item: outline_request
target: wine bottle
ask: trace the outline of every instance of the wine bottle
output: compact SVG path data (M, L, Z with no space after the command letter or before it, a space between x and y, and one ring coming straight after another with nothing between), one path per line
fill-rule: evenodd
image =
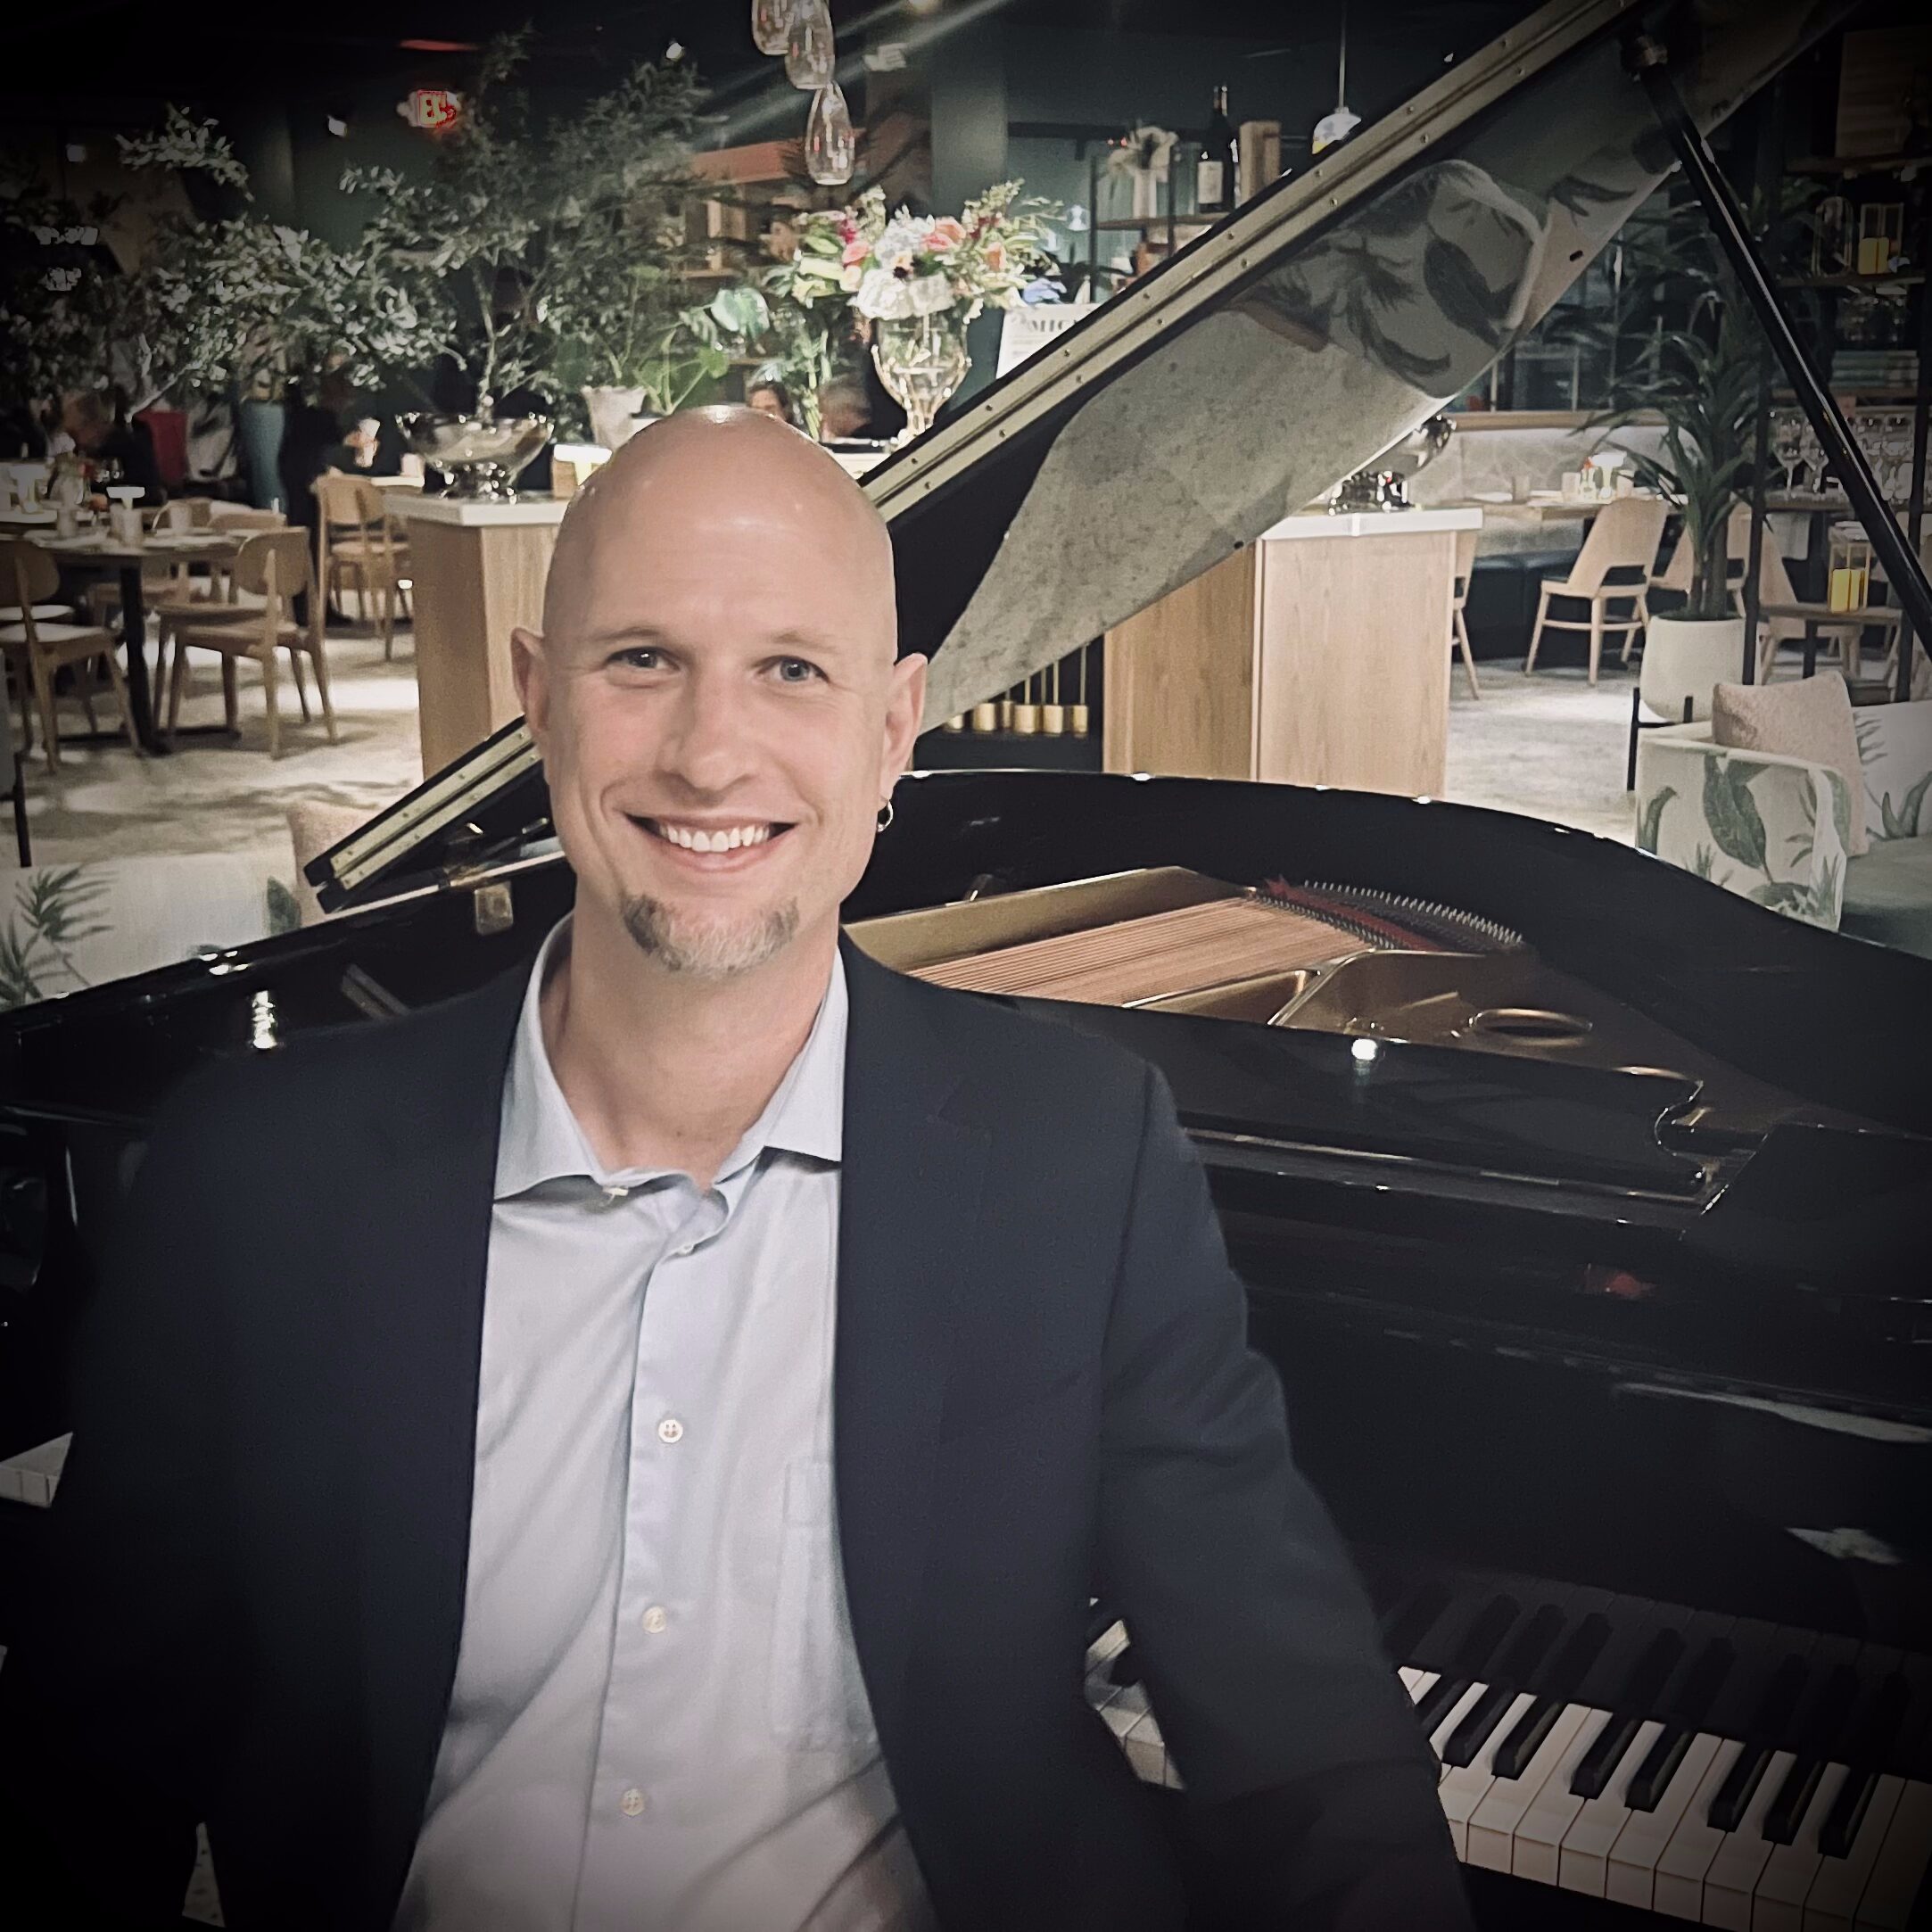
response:
M1220 85L1214 89L1211 116L1201 137L1202 153L1197 165L1197 211L1203 215L1226 215L1237 204L1237 144L1235 132L1227 116L1227 87Z

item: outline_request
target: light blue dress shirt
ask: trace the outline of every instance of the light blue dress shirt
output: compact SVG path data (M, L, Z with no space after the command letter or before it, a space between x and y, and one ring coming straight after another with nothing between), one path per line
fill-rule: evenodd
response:
M601 1169L556 1081L542 1039L539 992L567 937L567 921L549 937L532 973L504 1089L485 1300L465 1616L453 1697L396 1927L410 1932L928 1932L931 1911L899 1821L853 1647L838 1558L832 1482L832 1374L847 995L838 962L805 1048L707 1191L678 1172Z

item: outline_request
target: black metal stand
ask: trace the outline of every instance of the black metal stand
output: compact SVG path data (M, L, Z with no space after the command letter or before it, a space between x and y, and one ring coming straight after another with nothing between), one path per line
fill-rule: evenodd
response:
M1743 212L1668 73L1666 50L1647 35L1631 44L1631 66L1645 89L1742 288L1754 309L1876 552L1912 628L1920 637L1932 639L1932 588L1920 558L1892 516L1870 464L1840 409L1806 353L1751 239ZM1909 655L1901 651L1901 673L1908 676Z

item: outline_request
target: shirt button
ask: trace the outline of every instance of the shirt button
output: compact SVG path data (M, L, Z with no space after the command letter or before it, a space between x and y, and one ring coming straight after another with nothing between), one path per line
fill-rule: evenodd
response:
M660 1440L666 1444L674 1444L681 1440L684 1432L684 1426L676 1416L666 1416L661 1420L657 1426L657 1433Z
M652 1634L663 1633L668 1623L668 1614L663 1606L655 1605L648 1607L642 1614L641 1622L646 1632Z
M627 1817L638 1817L646 1808L647 1800L645 1793L633 1786L623 1792L619 1802L621 1811Z

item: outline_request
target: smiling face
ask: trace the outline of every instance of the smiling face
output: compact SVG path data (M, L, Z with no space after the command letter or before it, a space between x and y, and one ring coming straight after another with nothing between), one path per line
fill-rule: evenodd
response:
M924 659L896 659L890 546L877 516L838 466L788 426L748 411L692 411L645 429L580 492L561 531L547 587L544 635L516 634L518 689L546 767L557 832L578 879L578 920L617 922L663 970L706 978L739 975L835 943L838 907L868 863L879 811L910 755L923 697Z

